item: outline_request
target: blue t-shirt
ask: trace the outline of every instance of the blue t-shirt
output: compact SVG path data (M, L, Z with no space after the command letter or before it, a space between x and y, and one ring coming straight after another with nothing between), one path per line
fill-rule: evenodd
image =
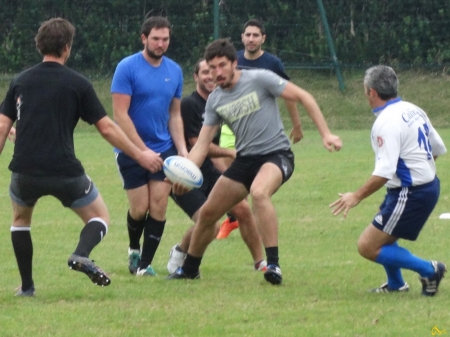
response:
M114 74L111 87L111 93L123 94L131 96L131 100L128 113L136 128L137 132L148 148L156 152L164 152L174 145L168 127L170 105L174 98L181 99L182 93L183 77L181 67L171 59L163 56L161 64L157 67L150 65L145 59L141 51L122 60L118 65Z
M264 51L264 53L258 58L254 60L249 60L244 57L245 50L239 50L237 53L238 68L241 69L254 69L254 68L271 70L272 71L281 77L287 80L290 80L289 76L285 73L283 65L280 59L275 56L274 55Z

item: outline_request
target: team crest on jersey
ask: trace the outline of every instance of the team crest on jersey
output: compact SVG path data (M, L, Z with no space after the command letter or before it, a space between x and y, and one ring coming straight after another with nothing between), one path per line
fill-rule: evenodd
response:
M377 141L378 147L382 147L384 143L384 141L382 137L378 136L377 137Z
M379 214L375 216L374 221L381 225L383 225L383 219L381 214Z

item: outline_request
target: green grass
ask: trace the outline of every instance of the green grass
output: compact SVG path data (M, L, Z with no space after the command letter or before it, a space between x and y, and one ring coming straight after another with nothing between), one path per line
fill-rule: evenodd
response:
M381 190L351 210L347 219L332 216L328 205L337 198L337 193L354 190L370 176L373 168L373 159L368 130L337 130L345 146L340 153L328 153L323 149L317 132L308 129L302 142L293 146L296 156L296 169L291 179L273 198L280 220L280 258L284 279L282 287L272 286L264 281L261 273L254 272L250 255L236 231L226 240L214 241L208 248L201 267L202 279L194 281L165 281L165 268L170 247L179 240L191 222L172 202L169 206L166 230L153 264L159 275L154 278L135 278L127 270L127 236L125 224L127 201L117 172L111 147L96 133L79 131L76 135L76 148L78 156L102 193L111 213L111 228L105 239L90 255L111 276L112 284L105 288L96 287L82 274L69 270L65 261L75 248L82 225L77 217L51 197L41 199L36 207L32 230L34 249L34 276L37 292L36 298L14 298L14 288L21 284L10 240L11 213L8 195L9 175L6 168L12 154L12 144L8 142L0 160L4 172L0 177L0 214L3 225L0 231L0 290L0 336L106 336L334 336L428 336L435 325L441 330L450 330L450 315L448 311L450 288L449 281L445 279L436 298L425 298L420 295L421 286L414 273L406 271L404 275L412 290L405 294L370 294L365 291L385 281L383 267L362 259L356 252L356 242L363 228L371 221L384 194ZM449 221L437 219L440 213L449 211L450 180L448 171L450 156L444 156L436 162L442 185L441 199L417 242L401 242L417 255L450 263L450 254L447 243ZM450 143L450 129L439 129L445 142Z
M292 70L289 73L292 81L313 94L317 101L331 129L370 129L373 122L373 117L364 95L362 83L364 72L360 70L348 71L344 72L344 76L346 88L344 92L340 91L337 79L332 71ZM399 93L403 98L416 104L426 111L432 120L435 127L444 128L450 127L450 121L445 110L450 104L450 83L448 75L412 70L398 72L400 84ZM112 106L110 92L111 78L95 79L93 83L99 97L109 114L112 115ZM189 94L196 88L190 73L185 73L184 95ZM302 117L303 129L308 130L315 129L313 124L302 107L298 106ZM3 98L5 94L12 76L2 75L0 79L0 97ZM284 103L279 104L286 127L290 127L290 121ZM79 129L94 130L81 122Z
M0 215L3 225L0 231L0 254L3 258L0 268L0 336L145 336L259 336L269 334L275 336L428 336L434 326L450 331L450 316L448 309L450 287L447 280L443 281L439 295L432 299L420 296L420 285L414 272L404 271L405 280L412 286L408 294L370 295L366 290L381 284L386 279L382 268L359 257L356 251L356 241L364 227L369 223L385 193L380 191L351 210L347 220L332 216L328 205L337 198L337 193L357 189L369 176L374 168L369 131L374 120L362 90L363 71L344 72L346 90L340 93L335 74L326 72L298 71L291 73L292 80L315 96L332 130L341 136L345 145L341 152L330 154L323 149L318 135L305 112L301 112L306 138L293 147L296 155L296 169L292 178L273 198L280 220L280 259L285 281L280 288L267 284L260 273L253 272L250 256L236 231L226 240L213 242L207 250L202 266L202 280L190 282L164 281L168 251L191 223L172 202L169 207L166 230L153 264L160 276L142 279L131 276L126 267L127 235L125 225L127 202L116 168L111 147L95 132L95 128L80 122L76 135L77 154L103 195L111 214L111 228L106 238L90 255L111 275L112 285L106 288L95 287L84 275L69 270L65 262L76 246L82 224L76 216L51 197L40 199L35 211L32 231L34 247L34 275L37 291L36 298L14 298L14 288L21 284L10 240L11 208L8 194L9 174L7 168L13 150L9 142L0 158L3 173L0 177ZM445 75L406 71L399 73L401 96L426 110L445 142L450 145L450 122L446 110L450 103L450 83ZM437 219L440 213L449 211L450 182L448 170L450 159L448 155L439 159L437 164L442 186L440 201L417 242L402 242L417 255L450 263L450 254L446 244L450 222ZM111 115L110 79L94 80L94 86L106 109ZM12 76L1 76L0 81L0 98L4 96ZM195 86L187 73L184 93L189 94ZM291 124L286 116L284 104L279 102L288 129Z

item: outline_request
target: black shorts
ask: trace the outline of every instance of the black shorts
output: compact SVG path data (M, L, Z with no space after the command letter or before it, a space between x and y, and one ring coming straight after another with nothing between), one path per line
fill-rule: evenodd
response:
M292 175L294 168L294 155L291 150L282 150L276 151L267 154L261 155L241 156L237 156L231 165L223 174L226 177L235 181L242 183L247 189L249 191L252 184L261 167L266 163L273 163L281 170L283 178L282 179L282 184L284 184Z
M78 177L48 176L35 176L16 173L12 173L9 193L12 201L20 206L33 207L39 198L50 194L60 200L65 207L78 208L86 206L92 203L97 197L99 193L96 187L92 181L86 174Z
M206 159L200 169L203 175L203 183L201 187L197 189L194 189L185 194L181 195L174 195L173 193L169 194L179 207L191 218L205 202L213 187L221 175L221 174L214 166L210 159Z

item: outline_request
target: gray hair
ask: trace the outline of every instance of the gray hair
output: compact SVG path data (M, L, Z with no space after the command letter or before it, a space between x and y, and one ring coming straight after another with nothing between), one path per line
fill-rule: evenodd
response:
M382 65L378 65L370 68L366 70L364 80L364 84L366 88L375 90L380 98L385 101L397 97L398 88L399 82L396 74L394 70L390 67Z

